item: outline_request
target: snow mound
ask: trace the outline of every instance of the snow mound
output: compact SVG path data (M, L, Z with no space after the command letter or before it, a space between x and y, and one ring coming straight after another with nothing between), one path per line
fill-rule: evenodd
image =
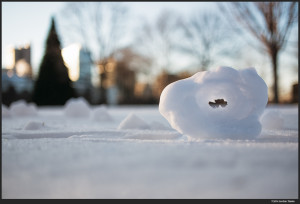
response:
M101 121L108 122L113 121L113 117L109 114L106 107L102 105L103 106L98 107L93 110L93 117L92 115L93 120L97 121Z
M262 115L261 119L261 123L264 129L282 129L284 122L284 120L280 112L276 110L269 110Z
M82 97L78 98L73 98L69 99L65 105L65 107L64 111L66 116L71 117L89 117L90 113L90 110L89 103Z
M11 116L10 109L9 111L8 107L2 104L2 118L10 118Z
M30 121L24 126L23 130L39 130L44 128L45 127L44 122Z
M150 129L150 126L143 120L134 114L132 113L131 113L119 124L118 128L119 130L122 129Z
M170 130L170 128L161 123L157 121L152 121L150 124L151 129L156 130Z
M167 119L173 128L183 134L198 138L210 138L251 139L257 137L260 133L262 128L259 119L265 108L268 100L268 89L263 79L259 76L254 68L249 68L238 70L228 67L220 67L213 71L209 71L199 72L189 78L177 81L168 85L163 91L160 97L159 110L162 115Z
M15 116L32 116L37 115L37 109L36 105L32 103L28 103L24 100L18 100L20 101L13 102L10 106L10 112Z

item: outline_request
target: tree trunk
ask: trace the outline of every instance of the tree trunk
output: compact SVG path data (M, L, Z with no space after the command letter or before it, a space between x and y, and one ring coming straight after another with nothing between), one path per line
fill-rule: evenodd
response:
M277 51L273 51L271 55L272 60L273 74L273 98L272 102L277 103L279 103L279 99L278 86L278 78L277 74L278 56L278 51L276 50Z
M105 84L106 76L105 70L104 72L100 74L100 81L101 79L100 84L100 104L105 104L107 103L106 90Z

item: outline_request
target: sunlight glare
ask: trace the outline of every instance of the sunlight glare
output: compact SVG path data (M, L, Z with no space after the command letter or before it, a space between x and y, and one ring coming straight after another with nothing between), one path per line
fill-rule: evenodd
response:
M29 74L30 70L30 65L23 59L19 60L18 60L16 64L16 72L19 77L24 77L24 76Z
M13 69L15 65L15 51L13 46L9 46L7 47L6 62L6 69Z
M78 44L72 44L67 47L62 49L62 56L66 66L68 68L69 72L69 76L72 81L77 81L79 78L79 62L80 52L81 46Z

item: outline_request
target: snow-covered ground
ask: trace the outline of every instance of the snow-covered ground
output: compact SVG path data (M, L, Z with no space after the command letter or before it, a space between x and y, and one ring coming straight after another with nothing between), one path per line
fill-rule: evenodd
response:
M38 108L31 106L29 111L25 111L25 106L7 109L2 105L2 198L205 198L294 199L298 198L298 106L294 105L278 106L268 106L262 118L263 129L259 137L253 140L207 139L194 138L180 133L170 127L169 123L160 113L157 106L119 106L113 107L95 106L84 109L84 103L77 107L73 107L71 112L78 110L78 115L71 114L67 108L63 107Z

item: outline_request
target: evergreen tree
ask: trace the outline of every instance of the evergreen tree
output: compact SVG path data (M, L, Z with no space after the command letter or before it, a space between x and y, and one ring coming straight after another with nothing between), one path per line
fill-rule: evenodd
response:
M67 68L64 63L61 53L60 43L55 27L55 22L53 16L51 20L51 25L46 43L46 49L40 66L39 71L38 77L35 83L33 94L33 101L38 105L64 105L67 100L75 96L75 91L72 86L72 83L69 77Z

